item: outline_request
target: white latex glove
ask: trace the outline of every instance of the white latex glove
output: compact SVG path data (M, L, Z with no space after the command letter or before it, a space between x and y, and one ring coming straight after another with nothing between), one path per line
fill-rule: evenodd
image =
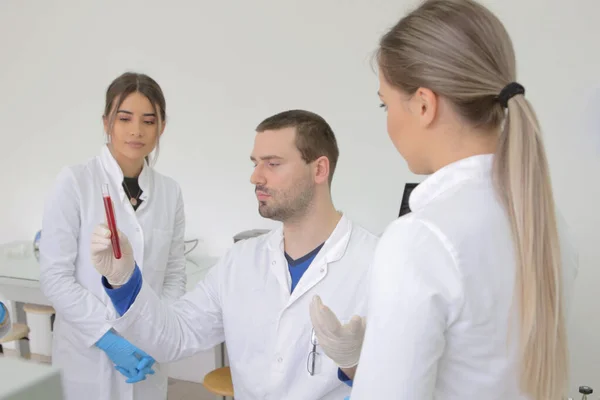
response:
M135 266L132 248L127 238L122 232L118 231L119 240L121 251L121 259L115 259L111 242L111 232L106 224L100 224L94 230L91 237L91 259L96 269L101 275L105 276L108 282L112 286L120 286L126 283L133 273Z
M359 316L353 316L348 324L342 325L335 314L326 306L322 302L319 296L314 296L310 306L310 315L314 330L317 337L318 343L329 358L331 358L340 368L352 368L358 364L366 327L364 319Z

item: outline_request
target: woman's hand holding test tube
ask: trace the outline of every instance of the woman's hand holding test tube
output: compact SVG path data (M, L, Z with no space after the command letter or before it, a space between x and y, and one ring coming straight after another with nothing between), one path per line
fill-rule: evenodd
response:
M99 273L105 277L111 286L116 287L124 285L130 278L133 273L135 266L132 247L127 238L121 231L117 231L121 253L121 257L117 260L114 256L110 230L106 224L100 224L94 229L91 239L91 254L92 262Z

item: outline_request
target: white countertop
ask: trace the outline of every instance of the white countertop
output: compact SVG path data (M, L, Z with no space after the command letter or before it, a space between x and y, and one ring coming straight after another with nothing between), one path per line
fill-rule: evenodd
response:
M47 365L21 359L10 357L0 357L0 399L37 399L56 400L63 399L63 392L60 377L60 372L57 368Z

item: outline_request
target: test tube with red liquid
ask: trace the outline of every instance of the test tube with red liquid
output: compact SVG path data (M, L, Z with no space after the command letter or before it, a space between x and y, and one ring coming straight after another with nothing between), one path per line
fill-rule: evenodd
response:
M121 258L121 252L118 234L114 212L113 204L109 192L109 188L107 183L102 186L102 191L103 199L106 215L108 226L111 233L111 239L114 256L117 260Z

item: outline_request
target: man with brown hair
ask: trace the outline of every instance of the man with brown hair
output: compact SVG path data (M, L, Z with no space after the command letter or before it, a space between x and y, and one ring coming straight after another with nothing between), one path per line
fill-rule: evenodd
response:
M272 116L258 125L251 159L255 167L251 177L259 204L259 212L263 217L282 222L281 227L264 235L236 243L198 285L194 290L170 305L164 303L145 285L134 260L125 256L113 262L109 269L98 266L107 292L122 317L112 322L112 326L128 340L146 351L158 362L171 362L210 348L226 340L235 394L240 399L278 399L294 400L341 399L350 394L350 388L338 379L338 366L352 368L358 361L359 347L337 358L345 365L338 365L325 355L312 328L309 307L314 297L323 299L342 322L354 327L352 333L359 336L364 330L360 318L350 321L354 315L364 316L367 272L378 238L351 221L335 209L331 197L331 183L338 157L338 147L333 131L323 118L309 111L291 110ZM113 257L107 228L101 224L94 233L95 256ZM112 288L110 284L112 274L132 276L124 286ZM120 232L121 247L128 248L127 238Z

